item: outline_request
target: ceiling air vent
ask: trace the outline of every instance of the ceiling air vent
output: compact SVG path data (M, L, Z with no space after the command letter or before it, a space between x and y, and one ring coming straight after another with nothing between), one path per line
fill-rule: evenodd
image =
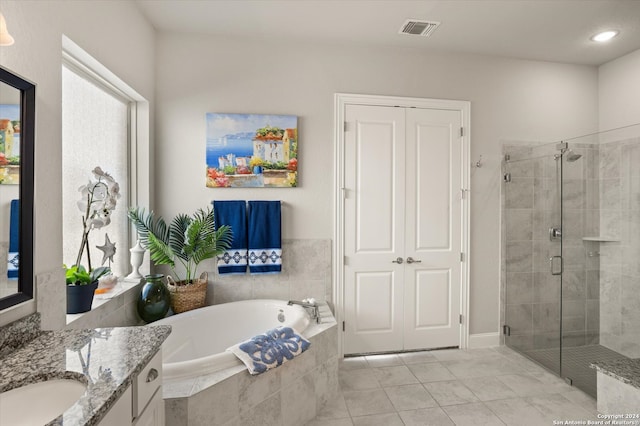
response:
M431 35L437 28L440 24L440 22L432 21L424 21L412 19L408 19L401 28L399 32L400 34L417 35L427 37Z

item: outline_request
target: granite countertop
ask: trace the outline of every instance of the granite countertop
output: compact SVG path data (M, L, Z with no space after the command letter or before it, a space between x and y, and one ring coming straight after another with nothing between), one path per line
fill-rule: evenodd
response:
M2 358L0 364L0 392L40 381L61 378L72 378L87 384L87 390L80 399L61 416L52 421L48 425L96 425L117 400L131 384L132 380L155 355L171 331L171 326L148 326L141 327L103 328L92 330L74 330L44 331L36 338Z
M635 359L620 359L612 361L591 363L591 367L596 369L597 371L610 376L625 383L640 389L640 358Z

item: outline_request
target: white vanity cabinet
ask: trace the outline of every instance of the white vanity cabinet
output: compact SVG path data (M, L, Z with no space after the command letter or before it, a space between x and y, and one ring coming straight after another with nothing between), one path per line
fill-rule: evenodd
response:
M137 426L164 426L164 401L162 397L162 349L158 352L133 381L133 391L134 393L132 411L133 415L133 424Z
M118 400L101 421L99 426L121 426L125 425L146 426L164 426L164 401L162 397L162 358L161 349L133 380L132 384Z

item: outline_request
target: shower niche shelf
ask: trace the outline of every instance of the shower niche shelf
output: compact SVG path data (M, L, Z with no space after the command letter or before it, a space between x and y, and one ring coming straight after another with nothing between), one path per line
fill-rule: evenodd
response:
M588 237L583 237L582 239L583 241L602 242L621 242L621 240L616 238L604 236L590 236Z

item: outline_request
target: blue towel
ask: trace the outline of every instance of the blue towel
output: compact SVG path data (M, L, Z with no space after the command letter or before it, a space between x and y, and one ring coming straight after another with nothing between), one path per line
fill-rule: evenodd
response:
M7 263L8 271L8 278L18 278L19 266L19 239L20 231L19 233L20 205L19 200L12 200L10 206L10 227L9 242L8 265Z
M292 359L308 349L310 345L309 341L297 333L291 327L278 327L233 346L227 349L236 355L246 366L252 375L256 375L281 365L285 362Z
M280 201L249 201L248 215L249 213L248 225L249 269L251 274L259 274L280 273L282 262L281 225L281 206Z
M226 225L230 226L233 234L233 239L230 248L218 257L218 270L219 274L242 274L246 273L247 265L247 232L246 205L246 201L213 201L216 229L222 225Z

